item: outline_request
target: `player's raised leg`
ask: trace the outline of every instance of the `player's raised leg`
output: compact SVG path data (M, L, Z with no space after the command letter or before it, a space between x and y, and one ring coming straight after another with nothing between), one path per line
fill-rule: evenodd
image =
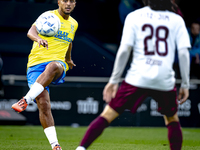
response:
M183 140L181 128L179 120L177 113L174 116L170 117L164 116L165 124L167 126L168 130L168 138L170 145L170 149L173 150L181 150L182 144L182 140Z
M28 93L25 95L27 96L25 96L16 103L12 105L12 107L15 111L20 112L24 111L27 107L29 103L39 95L44 89L44 87L40 84L37 82L35 82L32 86Z
M46 67L46 68L43 73L40 74L38 78L36 78L36 80L34 84L31 87L27 94L20 100L16 103L12 105L12 107L15 111L20 112L24 111L27 107L30 102L35 99L38 95L42 93L45 87L47 86L53 81L59 78L62 74L64 70L63 71L63 66L58 62L50 62Z
M39 70L35 70L35 71L30 73L30 80L33 80L33 83L35 80L35 83L31 87L29 91L25 97L24 101L29 100L26 102L30 102L32 99L36 99L39 111L39 116L42 127L43 126L45 134L51 145L53 150L61 150L61 148L58 142L58 141L54 124L54 120L51 111L50 99L47 86L53 81L55 81L60 78L64 70L62 65L58 62L51 62L46 65L44 72L41 73ZM45 67L43 66L36 66L39 67ZM44 91L44 87L46 87L45 89ZM14 103L14 105L12 107L16 105ZM17 104L20 102L16 103Z
M120 115L113 109L108 105L107 105L104 110L100 115L100 116L96 118L96 119L91 122L82 140L79 147L78 146L76 150L85 150L91 145L94 140L98 138L106 127L108 127L111 122L118 116Z

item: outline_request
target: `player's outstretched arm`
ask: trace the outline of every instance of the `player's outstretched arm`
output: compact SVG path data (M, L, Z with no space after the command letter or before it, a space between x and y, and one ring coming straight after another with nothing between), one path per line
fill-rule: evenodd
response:
M42 46L47 48L48 50L48 42L45 40L44 40L38 36L38 31L37 33L36 26L34 25L32 25L27 34L28 37L33 41L37 42L39 44L39 48L41 44Z
M180 49L182 50L178 50L179 64L180 70L182 81L178 96L179 104L181 104L185 102L189 96L189 78L190 66L189 53L188 49Z
M71 58L71 57L72 43L72 41L69 46L68 51L66 53L65 57L65 61L69 66L71 70L74 66L76 66Z

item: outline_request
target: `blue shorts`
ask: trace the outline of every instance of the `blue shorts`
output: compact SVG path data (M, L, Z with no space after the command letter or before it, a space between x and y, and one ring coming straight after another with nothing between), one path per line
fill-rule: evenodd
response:
M31 88L31 87L35 82L36 80L40 75L41 74L44 72L46 66L51 62L53 62L51 61L49 62L47 62L36 65L28 68L27 71L27 79L29 88ZM50 83L57 85L58 85L65 82L64 79L66 75L66 73L67 72L63 71L62 75L55 81ZM67 68L66 64L64 62L60 61L55 61L58 62L64 67L64 70L67 70L66 68ZM49 93L49 86L48 86L46 87L45 88Z

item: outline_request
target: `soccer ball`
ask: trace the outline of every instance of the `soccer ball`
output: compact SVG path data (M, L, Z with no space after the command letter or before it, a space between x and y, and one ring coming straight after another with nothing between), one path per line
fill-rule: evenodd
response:
M61 25L60 20L56 15L50 12L46 12L42 14L37 18L36 23L36 28L38 33L44 36L50 37L55 35L57 34L59 30Z

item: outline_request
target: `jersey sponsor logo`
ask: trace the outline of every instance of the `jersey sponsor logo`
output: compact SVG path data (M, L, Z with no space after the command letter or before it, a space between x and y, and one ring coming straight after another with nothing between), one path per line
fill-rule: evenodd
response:
M62 31L58 31L58 33L53 37L60 39L61 39L70 43L72 42L72 39L68 37L69 33Z
M77 111L79 114L97 114L99 110L99 102L95 100L93 99L95 98L89 97L87 98L85 99L87 100L78 100L77 103L78 108Z
M160 60L156 60L149 58L147 58L146 63L146 64L151 65L156 65L161 66L162 65L162 61Z

